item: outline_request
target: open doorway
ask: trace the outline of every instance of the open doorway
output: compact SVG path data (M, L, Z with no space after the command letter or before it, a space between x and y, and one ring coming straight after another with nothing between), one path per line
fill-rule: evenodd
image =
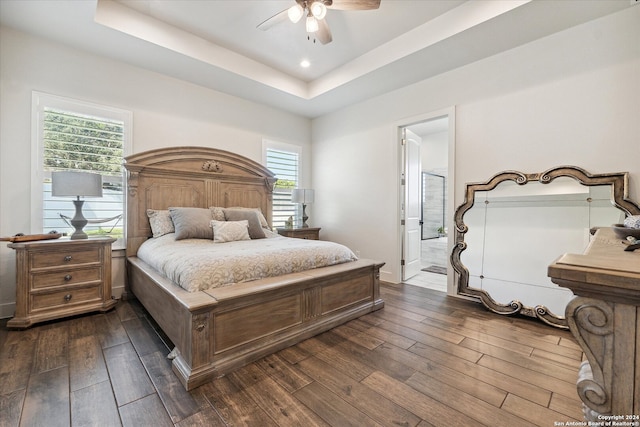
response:
M419 250L419 268L403 269L403 282L405 283L446 292L448 287L447 272L449 265L449 256L450 249L448 220L451 215L448 195L449 191L450 161L450 129L449 116L445 115L428 119L404 126L405 134L413 135L415 140L419 141L419 150L405 148L403 152L404 160L404 189L403 216L406 224L411 218L409 210L413 200L420 200L420 231L419 248L407 233L408 228L405 224L402 265L406 267L409 254ZM413 182L419 182L419 185L408 185ZM412 167L417 161L419 168ZM418 155L419 159L410 157ZM415 244L415 248L409 247Z

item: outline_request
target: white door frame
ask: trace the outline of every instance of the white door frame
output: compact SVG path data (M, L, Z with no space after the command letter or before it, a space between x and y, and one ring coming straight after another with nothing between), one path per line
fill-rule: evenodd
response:
M447 211L446 226L448 229L449 237L447 245L447 253L451 254L454 243L454 222L453 217L455 210L455 124L455 106L444 109L406 118L399 121L394 124L395 143L398 150L398 159L400 160L397 165L398 188L402 190L401 184L401 177L403 169L402 150L402 128L418 123L434 119L448 117L448 153L447 190ZM447 262L447 293L451 295L456 295L456 280L452 266ZM402 245L403 227L398 220L397 228L398 236L397 258L399 267L402 259ZM398 191L399 195L398 200L397 211L401 212L405 197L404 192ZM402 271L400 271L400 282L402 279Z

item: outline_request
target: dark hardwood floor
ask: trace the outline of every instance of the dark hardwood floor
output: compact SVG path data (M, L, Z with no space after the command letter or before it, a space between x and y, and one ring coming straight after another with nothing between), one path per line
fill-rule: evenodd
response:
M438 292L407 285L382 285L385 308L293 346L186 393L177 380L166 357L170 344L161 338L145 310L135 301L120 302L109 314L93 314L40 325L23 331L6 331L6 320L0 329L0 426L232 426L478 426L552 426L556 423L583 419L575 385L582 353L569 332L555 329L532 320L499 316L485 311L479 304L452 298Z

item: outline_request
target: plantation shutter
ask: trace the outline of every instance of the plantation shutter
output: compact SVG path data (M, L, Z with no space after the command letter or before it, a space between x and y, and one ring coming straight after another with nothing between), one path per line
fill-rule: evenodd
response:
M51 171L82 171L102 174L103 186L103 198L86 198L83 212L90 222L84 229L89 234L107 234L121 238L123 234L123 222L122 218L124 209L123 188L123 173L122 162L124 150L124 122L116 120L45 107L43 111L42 134L44 184L43 191L43 223L44 233L52 230L63 231L72 230L60 215L73 216L75 212L73 205L68 199L51 197ZM113 220L100 223L90 221L103 219L114 218Z
M267 148L266 152L267 168L271 170L276 176L277 180L274 187L272 221L274 227L283 227L287 219L291 216L297 221L299 205L291 202L291 191L298 186L299 166L299 153L275 149L271 148Z

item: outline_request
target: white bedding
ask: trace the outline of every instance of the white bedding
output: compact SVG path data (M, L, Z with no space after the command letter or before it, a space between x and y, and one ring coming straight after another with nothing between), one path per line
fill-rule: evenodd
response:
M274 235L270 238L219 243L204 239L188 239L176 241L173 233L150 239L141 245L137 254L139 258L160 272L166 277L186 290L192 292L244 282L266 277L272 277L356 260L357 258L349 248L332 242L291 238Z

